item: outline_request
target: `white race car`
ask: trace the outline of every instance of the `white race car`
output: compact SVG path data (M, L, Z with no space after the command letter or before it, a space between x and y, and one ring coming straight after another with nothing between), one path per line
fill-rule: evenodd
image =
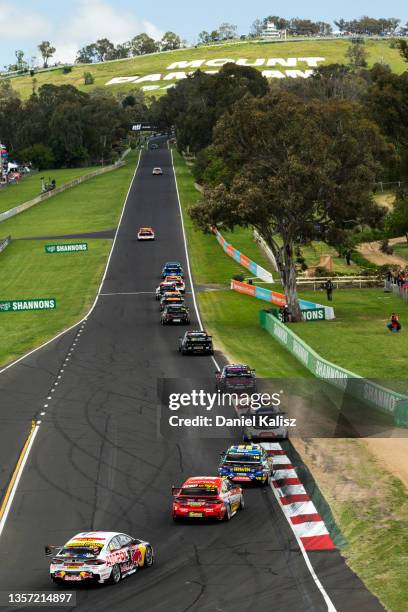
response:
M52 556L50 567L50 575L52 580L57 583L78 582L118 583L121 579L136 572L139 568L152 566L154 561L153 549L150 543L122 533L97 531L93 532L81 532L74 536L63 546L45 546L45 552L47 556Z
M140 240L154 240L155 238L155 234L152 228L150 227L142 227L138 229L137 239Z
M162 175L163 173L162 169L160 167L157 167L153 168L152 174L155 175Z

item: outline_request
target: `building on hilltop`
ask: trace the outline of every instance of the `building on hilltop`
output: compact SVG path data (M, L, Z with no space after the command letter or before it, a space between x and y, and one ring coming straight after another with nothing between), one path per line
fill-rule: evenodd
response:
M276 26L273 22L269 21L264 28L261 33L260 38L265 39L282 38L286 39L286 30L278 30Z

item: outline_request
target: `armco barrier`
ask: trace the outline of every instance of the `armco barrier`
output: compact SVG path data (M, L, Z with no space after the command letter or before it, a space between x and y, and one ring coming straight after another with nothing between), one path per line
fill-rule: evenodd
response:
M271 273L263 268L236 249L229 243L225 240L220 232L216 229L214 229L214 233L219 243L222 247L226 254L233 258L236 262L249 270L256 277L268 283L273 283L274 281Z
M0 253L5 250L10 243L11 241L11 236L9 236L4 239L0 240Z
M385 414L393 414L396 425L408 428L408 397L395 391L384 388L324 359L319 355L301 339L287 326L279 321L276 317L265 311L260 311L260 324L267 331L311 372L316 377L325 380L357 398L363 400Z
M102 168L90 173L77 178L51 191L44 193L37 197L31 200L21 204L0 214L0 222L4 221L32 207L33 206L42 202L49 198L54 196L68 189L78 185L90 179L116 169L126 164L124 163L126 162L120 161L115 164Z
M285 295L268 289L255 286L241 281L231 280L231 284L230 288L235 291L249 295L273 304L277 306L282 307L286 305L286 299ZM325 319L330 320L334 319L335 317L333 308L316 303L301 299L299 299L299 304L302 311L320 311L324 310L325 315Z

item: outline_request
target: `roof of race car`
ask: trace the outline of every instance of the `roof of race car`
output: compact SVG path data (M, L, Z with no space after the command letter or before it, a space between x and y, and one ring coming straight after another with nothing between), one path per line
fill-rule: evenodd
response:
M242 454L258 455L262 452L262 447L258 444L252 444L248 445L234 445L230 447L227 451L228 454L235 454L233 453Z
M166 279L164 280L176 280L182 282L184 281L180 275L173 274L169 274L171 275L166 275Z
M207 337L207 333L204 331L187 331L186 334L186 336L190 336Z
M102 546L108 541L115 536L120 534L122 532L113 532L94 531L90 532L81 532L77 534L68 540L65 546L73 545L84 546L89 545L91 546L96 544Z
M139 230L139 232L144 232L142 231L149 232L153 232L153 229L150 227L140 227Z
M166 262L164 265L164 267L176 266L181 268L182 267L180 263L176 261L169 261L171 262Z
M248 365L238 364L229 364L225 366L224 365L224 370L229 371L233 370L242 371L249 371L251 370L249 366Z

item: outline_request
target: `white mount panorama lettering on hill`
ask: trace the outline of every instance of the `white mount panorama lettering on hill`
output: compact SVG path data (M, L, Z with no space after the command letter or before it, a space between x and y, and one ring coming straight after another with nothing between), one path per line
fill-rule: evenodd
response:
M194 73L194 70L186 72L185 69L191 68L196 69L208 67L213 69L203 71L208 74L215 74L220 70L214 70L214 68L219 68L228 63L234 63L241 66L260 67L262 66L268 68L261 71L262 75L268 78L309 78L313 73L313 68L318 67L319 63L324 62L326 58L320 57L290 57L288 58L262 58L252 59L240 58L236 60L229 58L217 58L208 60L202 59L187 61L185 60L174 62L165 69L172 72L164 73L156 73L143 76L127 76L115 77L106 83L106 85L111 85L127 83L133 83L137 84L150 82L180 80ZM160 86L147 86L146 89L155 89ZM300 65L306 64L307 69ZM270 68L275 66L275 70ZM283 71L281 68L287 68Z

